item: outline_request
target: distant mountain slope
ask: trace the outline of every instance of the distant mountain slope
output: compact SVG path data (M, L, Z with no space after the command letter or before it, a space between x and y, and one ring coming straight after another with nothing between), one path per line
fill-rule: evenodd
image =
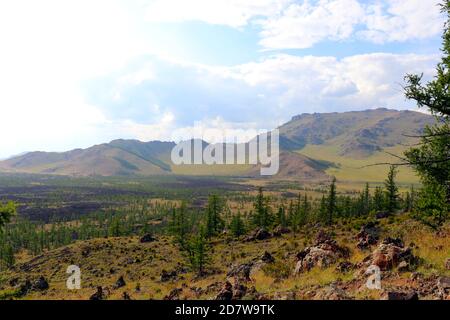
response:
M434 118L425 114L409 111L400 111L384 109L340 113L304 114L293 117L291 121L280 127L280 139L281 149L279 178L292 178L306 180L321 180L332 174L344 179L362 179L380 181L384 175L384 170L361 171L355 169L371 162L386 160L385 150L399 154L405 149L405 145L413 143L414 139L406 135L418 135L426 125L434 123ZM178 174L189 175L219 175L258 176L260 166L240 165L190 165L174 166L169 158L175 143L155 141L151 142L143 142L135 140L115 140L109 143L98 145L85 149L78 149L62 153L40 152L32 152L0 162L1 171L84 176L110 176Z
M62 153L33 152L1 162L0 167L6 170L19 172L85 176L101 175L102 176L125 175L144 175L165 174L170 171L170 166L158 158L169 154L175 144L170 142L150 142L146 143L135 140L115 140L110 143L98 145L85 149L78 149Z
M367 157L388 147L392 147L403 144L409 144L413 139L404 135L415 135L420 134L424 127L435 122L433 116L411 111L400 111L385 109L337 113L315 114L304 114L294 117L291 121L280 127L281 143L285 149L294 150L299 150L308 145L337 145L340 149L340 155L359 158Z
M424 127L435 123L435 118L429 115L411 111L400 111L384 109L339 113L317 114L305 114L294 117L291 121L279 128L283 138L281 142L284 147L301 154L317 160L324 160L335 164L324 171L329 175L334 175L340 180L364 182L380 182L386 177L388 166L369 166L378 163L396 163L400 160L390 154L401 156L408 146L416 143L418 139L410 137L421 133ZM412 183L418 182L417 177L409 167L401 167L398 177L399 182Z

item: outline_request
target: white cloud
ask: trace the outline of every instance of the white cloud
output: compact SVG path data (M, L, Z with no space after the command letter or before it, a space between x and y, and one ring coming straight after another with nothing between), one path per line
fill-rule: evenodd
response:
M210 24L225 25L232 27L242 27L248 24L249 20L257 16L267 16L275 14L285 7L286 3L293 1L291 0L193 0L189 1L183 0L151 0L146 9L147 16L147 20L153 22L172 22L195 21L202 21Z
M296 1L291 0L152 0L148 5L146 11L147 20L153 22L168 22L201 21L206 23L241 28L251 23L261 26L260 43L265 49L309 48L318 43L326 40L337 41L362 39L370 42L381 43L397 41L401 42L411 40L433 37L440 34L444 20L437 5L440 0L307 0Z
M308 48L319 42L327 39L336 40L341 40L349 38L354 32L354 27L364 19L364 11L362 6L355 0L321 0L316 3L309 1L305 1L300 4L295 3L286 8L280 16L271 17L261 23L263 28L261 44L267 48Z
M375 53L374 54L358 55L340 59L333 57L317 57L311 56L301 57L289 55L278 55L259 63L252 63L233 68L232 77L241 78L251 85L264 88L267 95L277 93L280 106L286 106L289 115L302 111L318 112L335 110L383 107L400 108L410 105L405 101L402 89L403 77L408 73L419 73L423 72L428 79L435 73L434 69L439 57L434 55L399 54Z
M226 122L241 122L244 128L253 122L255 128L273 128L288 120L293 115L305 112L328 112L383 107L404 109L414 107L411 102L405 101L402 88L404 74L424 72L427 79L432 76L439 56L430 55L373 53L375 54L357 55L341 59L333 57L278 55L259 61L231 67L213 67L209 66L168 63L155 58L151 62L159 66L150 77L136 86L121 86L109 80L113 87L120 92L122 100L112 117L123 118L130 117L137 123L144 123L150 106L158 105L159 114L170 112L174 115L173 125L177 128L190 126L197 121L203 121L211 123L211 119L219 118ZM124 110L121 106L136 106L136 110ZM110 91L108 87L102 90ZM144 69L147 62L143 62Z
M262 38L260 44L266 48L272 49L295 48L308 48L322 41L327 40L337 41L362 39L370 42L381 43L429 38L441 34L444 21L438 6L439 0L375 0L366 2L354 0L322 0L314 1L306 0L300 3L291 4L280 15L269 17L261 22L263 30L261 34Z
M443 19L441 13L440 15L438 4L442 1L438 0L387 0L386 3L379 3L369 6L367 10L366 23L366 29L359 34L369 40L374 42L381 43L395 41L405 41L413 39L425 39L442 33Z

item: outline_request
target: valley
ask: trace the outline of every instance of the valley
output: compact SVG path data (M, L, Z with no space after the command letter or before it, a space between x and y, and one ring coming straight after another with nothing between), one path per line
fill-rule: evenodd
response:
M0 162L0 202L14 207L15 214L0 235L0 299L129 300L167 299L321 300L376 299L449 299L450 227L445 219L436 227L420 223L414 208L419 200L420 182L410 168L390 166L416 140L409 135L419 134L433 118L415 112L378 109L369 111L334 114L299 115L281 127L280 172L274 177L259 177L259 167L244 165L172 165L168 159L173 143L120 140L86 149L59 153L33 152ZM68 290L66 268L74 265L80 268L82 284L80 290ZM367 268L377 265L382 273L382 287L375 290L367 287ZM407 127L407 123L415 123L415 128Z

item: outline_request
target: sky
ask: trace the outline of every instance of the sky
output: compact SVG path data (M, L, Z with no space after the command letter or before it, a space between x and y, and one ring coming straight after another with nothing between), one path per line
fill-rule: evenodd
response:
M270 129L289 121L292 116L303 113L336 112L377 108L415 109L414 103L405 100L402 90L403 78L406 73L423 73L426 79L432 79L440 55L441 35L444 21L437 0L130 0L16 0L0 2L0 159L30 151L64 151L76 148L82 148L120 138L171 141L176 132L183 132L199 123L208 127Z

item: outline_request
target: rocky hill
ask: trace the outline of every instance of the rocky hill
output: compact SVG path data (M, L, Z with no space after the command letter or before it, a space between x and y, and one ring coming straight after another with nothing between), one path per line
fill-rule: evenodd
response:
M410 300L419 299L450 299L450 257L445 249L450 246L448 225L438 234L405 216L373 223L362 222L349 226L339 224L325 229L307 228L294 235L288 228L270 233L254 233L234 241L223 235L213 241L214 253L204 275L200 277L191 271L172 238L167 236L110 238L82 241L30 258L25 256L19 259L13 268L0 274L0 299L159 299L312 299L323 300L368 299ZM66 268L74 264L81 268L81 290L68 290L66 286ZM367 270L370 265L379 266L382 275L381 288L367 288Z

